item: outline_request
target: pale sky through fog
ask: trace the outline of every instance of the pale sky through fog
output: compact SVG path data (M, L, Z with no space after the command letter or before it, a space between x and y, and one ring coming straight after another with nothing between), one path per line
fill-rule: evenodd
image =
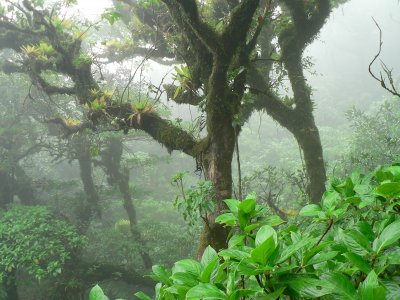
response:
M101 15L105 8L111 7L113 3L109 0L77 0L78 4L77 7L80 14L84 17L88 19L93 20L97 18Z

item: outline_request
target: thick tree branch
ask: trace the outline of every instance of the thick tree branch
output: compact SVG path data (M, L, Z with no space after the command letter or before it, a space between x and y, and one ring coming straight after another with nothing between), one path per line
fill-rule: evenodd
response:
M276 95L268 88L268 84L264 78L258 70L253 66L249 68L248 76L248 80L250 85L250 90L254 95L254 102L249 103L242 106L242 118L245 122L249 118L254 110L264 110L275 120L282 126L288 129L292 129L292 124L296 116L294 110L283 103L280 98Z
M313 40L324 24L329 14L331 9L329 0L316 0L316 3L305 3L304 1L292 0L281 0L289 10L293 21L293 25L288 27L281 36L281 38L289 39L286 44L292 50L299 49L304 50L305 46Z
M189 133L183 129L175 125L170 121L162 118L155 112L151 109L140 111L133 111L130 104L114 106L110 106L102 110L89 111L88 117L95 125L99 124L104 120L116 120L120 129L123 129L126 133L131 129L141 130L145 132L158 142L167 148L169 152L176 150L181 151L193 157L197 157L203 151L206 146L205 140L197 140Z
M250 28L251 24L254 14L257 9L259 5L260 0L244 0L232 10L230 20L224 31L221 36L222 41L223 45L223 52L227 57L231 57L237 49L238 46L245 41Z
M195 0L162 0L167 6L177 25L186 33L188 37L195 35L202 43L211 53L217 53L223 50L218 38L214 31L206 24L202 21L199 14L197 5ZM188 40L193 41L189 38Z
M46 94L51 95L60 94L71 95L75 95L76 93L76 88L74 87L60 87L50 84L39 75L32 73L34 74L30 74L31 76L32 81L36 86L41 88Z
M163 86L167 94L167 98L170 99L179 104L188 104L196 106L200 104L200 103L204 98L205 97L199 95L193 91L189 90L185 90L180 93L176 96L175 95L175 91L176 93L177 86L176 86L172 84L165 84Z

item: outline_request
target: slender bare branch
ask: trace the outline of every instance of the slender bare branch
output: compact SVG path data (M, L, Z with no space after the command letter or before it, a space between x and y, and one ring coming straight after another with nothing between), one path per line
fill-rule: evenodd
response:
M379 48L377 53L369 64L368 69L369 72L372 77L381 84L382 88L383 88L390 93L395 96L400 97L400 93L395 86L392 74L392 70L387 67L385 63L381 60L381 65L383 70L385 74L385 76L384 76L381 71L379 77L372 71L372 67L375 62L379 57L381 54L383 42L382 35L382 29L374 18L372 18L379 31ZM390 81L389 82L389 86L387 85L386 80Z

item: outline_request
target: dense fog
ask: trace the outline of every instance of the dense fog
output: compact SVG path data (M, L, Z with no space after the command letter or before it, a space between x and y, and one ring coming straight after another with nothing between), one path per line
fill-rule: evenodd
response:
M397 0L125 0L119 1L59 0L0 0L0 300L91 299L400 299L400 219L399 215L400 179L400 61L399 57L400 5Z

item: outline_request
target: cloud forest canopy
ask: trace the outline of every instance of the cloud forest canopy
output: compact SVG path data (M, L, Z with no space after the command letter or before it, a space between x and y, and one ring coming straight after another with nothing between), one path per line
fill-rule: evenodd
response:
M103 15L111 24L121 18L129 33L127 46L117 45L118 51L111 50L115 43L105 43L108 48L103 53L110 60L121 60L132 57L143 57L164 63L177 63L185 65L176 75L176 84L164 85L163 89L170 98L180 104L200 105L206 118L203 136L197 137L168 120L151 107L141 104L124 93L133 79L121 86L111 87L121 93L109 92L99 81L94 68L101 63L96 59L99 53L89 51L85 41L86 37L96 25L67 19L64 13L74 1L59 2L51 7L41 1L5 1L1 7L0 26L0 46L3 50L12 49L14 54L1 65L5 73L25 73L33 85L50 96L65 95L75 98L87 111L80 122L67 122L65 118L56 116L46 121L60 124L69 135L88 127L95 130L111 126L126 133L132 129L141 130L147 133L170 151L177 150L192 156L205 175L213 184L215 191L216 211L207 215L199 249L199 256L208 244L218 249L226 245L227 230L215 222L215 218L225 207L223 200L232 197L232 162L234 150L242 126L254 111L265 111L282 126L290 131L297 141L303 154L309 183L307 191L311 201L318 202L325 189L326 174L319 133L314 121L311 89L304 76L303 51L316 37L327 19L333 6L339 3L326 0L304 1L289 0L197 1L193 0L133 1L115 1L115 10L107 10ZM284 77L289 79L292 96L283 97L280 91L280 83ZM152 94L155 99L160 95Z

